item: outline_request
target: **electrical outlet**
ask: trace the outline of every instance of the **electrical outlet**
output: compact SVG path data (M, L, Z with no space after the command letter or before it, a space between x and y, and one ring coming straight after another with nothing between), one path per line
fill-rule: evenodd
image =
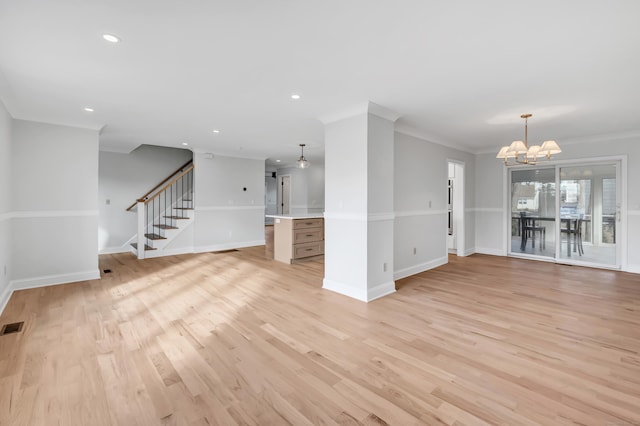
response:
M383 264L383 272L386 272L387 270L387 264L385 261Z
M429 208L432 208L432 202L433 201L429 200L428 205Z
M106 199L106 205L110 205L111 203L110 199Z
M417 253L417 249L415 246L413 249L413 255L416 255Z

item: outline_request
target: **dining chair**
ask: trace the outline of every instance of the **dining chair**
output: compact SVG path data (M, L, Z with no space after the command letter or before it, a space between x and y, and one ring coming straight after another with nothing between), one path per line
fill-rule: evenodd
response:
M577 219L576 228L576 233L575 237L577 241L576 242L577 247L579 255L583 255L584 254L582 233L583 224L585 223L584 219L580 218L581 219Z
M536 249L535 248L536 233L539 233L539 249L542 250L546 248L546 227L536 224L536 218L526 216L526 212L521 212L520 214L522 230L521 228L522 238L521 249L523 252L526 248L527 241L530 237L532 244L532 249Z
M567 255L571 257L571 251L576 252L581 256L583 254L582 243L582 234L581 230L582 226L582 219L566 218L561 218L561 224L566 224L566 226L561 226L560 232L567 235ZM572 246L572 238L573 240L573 250L571 250Z

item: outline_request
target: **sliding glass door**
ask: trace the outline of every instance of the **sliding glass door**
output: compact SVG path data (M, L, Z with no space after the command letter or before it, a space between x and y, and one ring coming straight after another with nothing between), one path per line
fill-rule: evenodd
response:
M620 217L620 165L616 162L606 163L564 166L516 168L510 170L510 235L509 254L523 257L552 259L558 262L603 267L620 267L620 251L617 243Z
M565 167L560 167L560 180L561 196L560 201L561 235L560 235L562 247L559 254L562 261L585 262L593 265L614 266L619 265L616 234L620 228L616 225L619 219L618 211L620 206L619 195L618 172L617 164L599 164L592 165Z
M526 168L528 169L511 170L511 229L510 250L511 254L550 258L555 258L556 238L555 228L556 218L556 168Z

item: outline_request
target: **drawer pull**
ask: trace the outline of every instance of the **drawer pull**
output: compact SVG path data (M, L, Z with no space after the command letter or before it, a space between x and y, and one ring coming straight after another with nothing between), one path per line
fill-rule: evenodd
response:
M312 248L307 248L306 251L311 251L314 249Z
M308 225L312 225L315 223L313 222L307 222L304 224Z
M306 237L311 237L314 235L312 234L307 234Z

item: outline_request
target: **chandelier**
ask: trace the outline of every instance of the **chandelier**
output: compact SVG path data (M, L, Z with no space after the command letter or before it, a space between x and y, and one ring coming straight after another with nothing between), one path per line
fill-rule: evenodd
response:
M311 164L305 159L304 154L304 148L307 144L299 144L301 148L301 155L299 159L297 161L297 168L308 168Z
M543 158L550 159L551 155L560 153L561 149L556 142L552 140L544 141L542 145L528 145L528 120L533 114L522 114L521 116L525 121L525 134L524 141L514 141L508 146L503 146L495 157L504 160L504 165L524 164L535 165L538 158ZM513 164L509 161L513 159Z

